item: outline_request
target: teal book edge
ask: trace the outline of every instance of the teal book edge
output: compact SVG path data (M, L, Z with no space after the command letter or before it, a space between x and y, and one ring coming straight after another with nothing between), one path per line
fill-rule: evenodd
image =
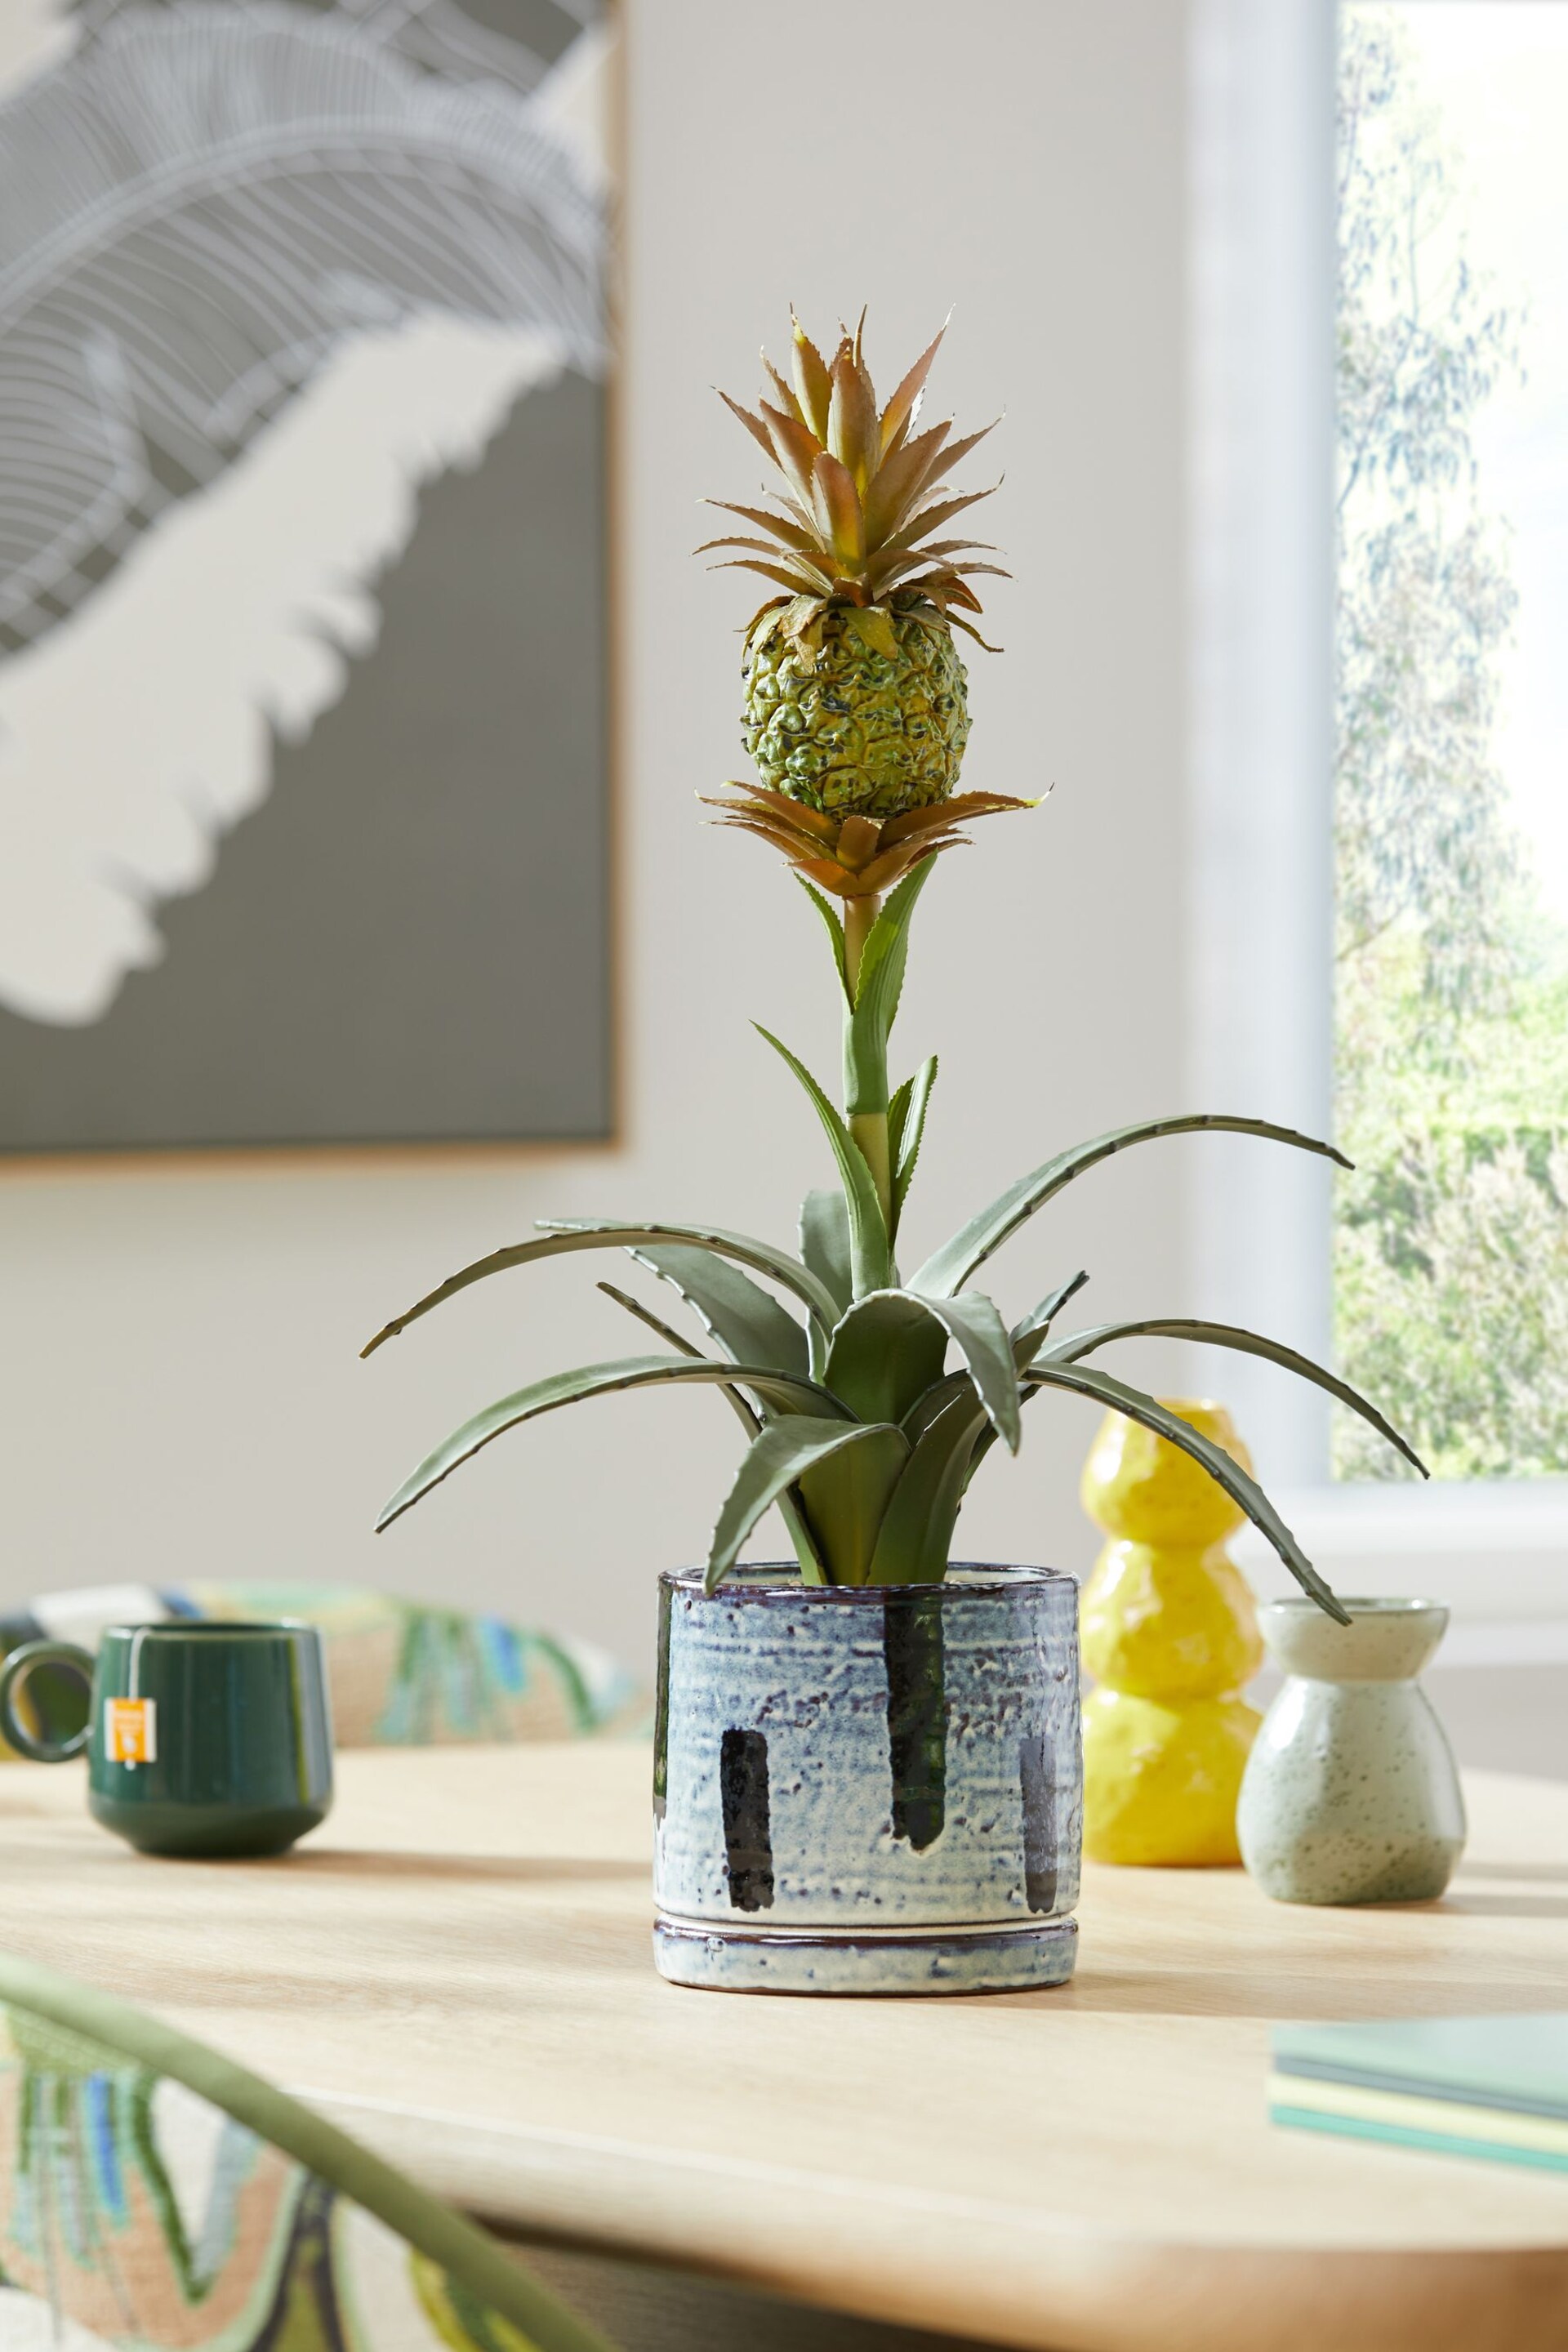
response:
M1494 2140L1464 2137L1312 2110L1275 2105L1269 2108L1271 2121L1289 2127L1424 2150L1568 2174L1568 2155L1520 2147Z
M1375 2091L1436 2099L1508 2113L1568 2120L1568 2011L1479 2017L1410 2019L1343 2024L1280 2026L1272 2037L1276 2073Z

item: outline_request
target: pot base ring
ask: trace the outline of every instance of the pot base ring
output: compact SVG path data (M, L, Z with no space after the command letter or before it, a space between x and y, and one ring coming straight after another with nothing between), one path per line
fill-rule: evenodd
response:
M657 1916L653 1938L657 1969L668 1981L691 1988L801 1995L922 1995L1034 1990L1059 1985L1070 1979L1076 1960L1077 1921L1068 1916L1012 1927L963 1931L934 1929L874 1934L766 1930L672 1918Z

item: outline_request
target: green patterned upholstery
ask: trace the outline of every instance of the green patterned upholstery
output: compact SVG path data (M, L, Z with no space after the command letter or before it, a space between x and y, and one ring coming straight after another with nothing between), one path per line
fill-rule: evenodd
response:
M357 1588L289 1584L196 1582L177 1588L95 1587L39 1596L0 1622L0 1654L43 1636L76 1641L91 1650L104 1624L175 1620L301 1618L321 1630L331 1693L335 1741L340 1748L561 1738L645 1729L648 1711L645 1696L618 1664L594 1645L483 1614L434 1608ZM82 1721L81 1683L68 1670L49 1666L30 1678L26 1699L51 1737L68 1732Z
M0 1957L0 2345L5 2352L610 2352L609 2345L476 2228L292 2099L155 2019L34 1964Z

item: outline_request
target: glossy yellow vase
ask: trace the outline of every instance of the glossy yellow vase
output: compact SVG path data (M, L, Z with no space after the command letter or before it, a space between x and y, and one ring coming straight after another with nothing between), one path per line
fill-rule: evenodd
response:
M1262 1717L1238 1696L1264 1656L1250 1591L1224 1548L1245 1516L1188 1454L1114 1412L1107 1415L1086 1464L1080 1492L1085 1509L1109 1538L1081 1596L1082 1663L1098 1685L1084 1705L1085 1853L1093 1859L1121 1864L1201 1866L1239 1863L1235 1817L1242 1771ZM1250 1459L1224 1407L1204 1401L1165 1400L1166 1405L1250 1470Z

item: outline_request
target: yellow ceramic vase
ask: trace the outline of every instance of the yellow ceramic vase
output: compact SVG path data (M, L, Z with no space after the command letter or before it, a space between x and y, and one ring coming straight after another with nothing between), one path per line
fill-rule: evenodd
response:
M1080 1492L1086 1510L1109 1538L1081 1596L1082 1661L1097 1685L1084 1706L1085 1853L1095 1860L1131 1864L1218 1865L1239 1863L1235 1813L1242 1772L1261 1718L1238 1695L1264 1656L1250 1591L1224 1547L1245 1516L1188 1454L1114 1412L1107 1416L1086 1464ZM1165 1399L1168 1407L1250 1469L1250 1459L1224 1408L1208 1402Z

